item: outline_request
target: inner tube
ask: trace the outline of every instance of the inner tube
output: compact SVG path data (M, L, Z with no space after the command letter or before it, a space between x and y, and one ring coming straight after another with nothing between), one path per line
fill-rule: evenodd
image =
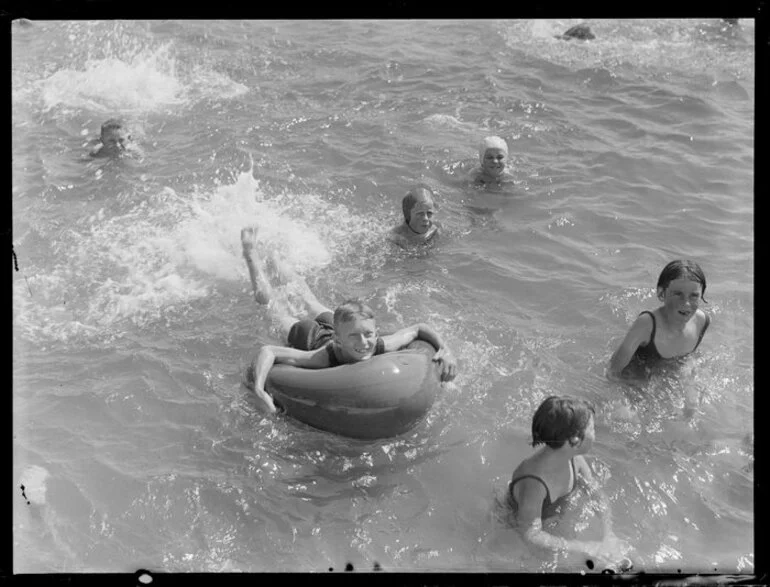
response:
M410 430L423 418L431 407L440 389L439 367L431 360L436 351L430 343L417 339L399 351L377 355L363 362L322 369L309 369L280 364L272 366L264 389L273 396L274 403L288 415L316 428L352 438L372 440L397 436Z

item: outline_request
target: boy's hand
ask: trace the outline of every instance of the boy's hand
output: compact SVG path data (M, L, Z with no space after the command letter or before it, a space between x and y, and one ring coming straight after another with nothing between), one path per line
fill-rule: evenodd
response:
M451 351L445 347L436 352L433 357L433 361L440 362L442 366L442 371L440 377L441 381L452 381L456 376L457 367L455 358Z

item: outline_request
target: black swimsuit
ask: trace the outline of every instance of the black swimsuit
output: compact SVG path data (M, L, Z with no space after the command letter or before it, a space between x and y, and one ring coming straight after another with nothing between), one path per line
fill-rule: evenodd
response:
M513 492L513 488L516 483L522 479L531 478L538 480L542 483L546 490L546 497L543 503L541 517L543 519L553 516L557 513L556 509L566 501L577 489L578 481L573 458L570 461L572 469L572 487L566 494L558 498L553 503L551 500L549 488L543 479L538 476L530 474L523 475L512 480L509 484L509 496L512 507L517 508L517 504Z
M656 320L653 312L647 311L643 311L639 315L647 313L652 317L652 331L650 339L646 345L638 347L635 354L636 357L645 363L670 360L679 360L694 352L698 347L710 323L710 316L706 313L706 322L700 334L697 342L693 350L685 354L666 358L662 357L656 347L654 342L656 330Z

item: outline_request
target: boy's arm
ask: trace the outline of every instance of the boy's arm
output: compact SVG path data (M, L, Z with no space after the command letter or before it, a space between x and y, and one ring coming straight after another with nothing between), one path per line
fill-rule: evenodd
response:
M441 381L450 381L456 377L456 360L450 349L446 345L441 337L433 328L428 325L423 323L419 323L399 330L392 334L388 335L382 337L385 347L385 352L389 352L397 350L407 345L416 340L423 340L431 344L438 351L433 355L433 360L441 362L442 366Z
M272 406L272 399L268 401L265 396L269 397L264 388L269 372L275 363L284 363L299 367L315 369L329 367L328 355L324 347L311 351L303 351L287 347L271 345L264 345L255 360L254 369L254 390L261 399Z
M611 357L608 374L612 378L619 378L623 370L630 362L641 343L649 339L652 328L652 318L646 314L641 314L635 321L621 344Z

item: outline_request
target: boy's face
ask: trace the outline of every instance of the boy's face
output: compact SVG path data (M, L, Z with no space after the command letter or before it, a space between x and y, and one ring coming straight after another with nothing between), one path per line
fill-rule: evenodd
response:
M485 152L482 162L482 168L486 174L495 177L501 175L505 169L507 154L505 151L499 148L488 148Z
M101 140L104 146L104 148L113 151L125 151L127 145L131 138L130 134L126 128L115 128L113 129L108 129L101 134Z
M417 202L410 211L409 227L418 234L424 234L429 231L433 224L432 218L435 212L434 204L431 199L426 199Z
M349 359L356 362L365 360L371 357L375 349L377 338L377 333L374 319L367 319L357 316L349 320L341 323L335 330L335 338L344 356Z

